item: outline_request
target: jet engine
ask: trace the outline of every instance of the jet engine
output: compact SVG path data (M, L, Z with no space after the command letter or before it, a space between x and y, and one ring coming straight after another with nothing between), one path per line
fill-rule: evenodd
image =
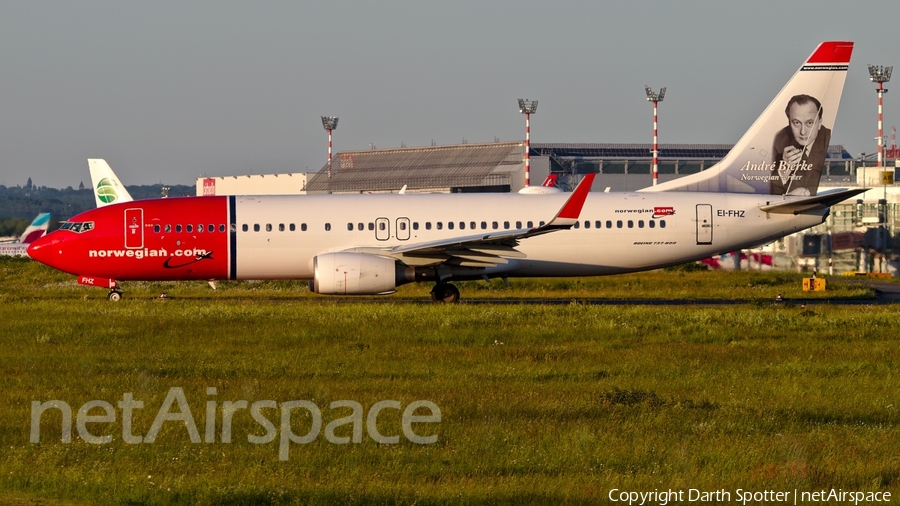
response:
M314 278L309 285L313 292L321 294L356 295L371 295L391 293L395 291L397 286L415 281L415 269L390 258L367 253L337 252L317 255L314 259Z

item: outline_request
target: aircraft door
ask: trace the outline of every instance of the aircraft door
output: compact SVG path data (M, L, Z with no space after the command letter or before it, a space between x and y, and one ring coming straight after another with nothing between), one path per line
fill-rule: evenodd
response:
M135 208L131 208L124 211L125 225L125 236L124 245L126 249L136 249L143 248L144 243L143 238L143 209Z
M387 241L390 237L390 222L388 218L382 218L384 217L375 219L375 235L377 240L382 241Z
M410 222L409 218L397 218L396 223L396 231L395 231L398 240L408 240L410 237Z
M697 228L696 232L697 236L697 244L700 245L712 244L712 236L713 232L712 223L712 205L706 204L698 204L696 208Z

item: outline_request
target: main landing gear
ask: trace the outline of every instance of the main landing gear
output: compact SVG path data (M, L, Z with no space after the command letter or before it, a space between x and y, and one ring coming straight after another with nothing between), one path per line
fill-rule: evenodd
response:
M431 291L431 297L434 302L449 303L458 303L460 299L460 292L454 285L447 283L437 283Z
M120 301L122 297L122 293L119 289L114 289L109 292L107 296L108 300L113 301L111 302L116 302Z

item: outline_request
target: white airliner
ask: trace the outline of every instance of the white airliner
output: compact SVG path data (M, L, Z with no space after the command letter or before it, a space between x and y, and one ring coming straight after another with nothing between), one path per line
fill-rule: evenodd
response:
M457 302L460 294L450 281L514 277L598 276L652 269L708 258L717 254L757 246L823 222L832 205L864 191L860 189L817 192L824 156L820 149L830 138L853 46L851 42L825 42L818 47L726 157L706 171L632 193L589 193L594 174L587 175L572 193L505 194L410 194L194 197L145 200L115 204L82 213L28 248L33 259L77 276L81 284L106 287L112 300L120 299L119 282L133 280L306 279L315 293L358 295L385 294L408 282L434 282L433 300Z
M40 213L19 237L6 237L0 238L0 256L28 256L27 249L30 244L46 234L50 223L50 213Z

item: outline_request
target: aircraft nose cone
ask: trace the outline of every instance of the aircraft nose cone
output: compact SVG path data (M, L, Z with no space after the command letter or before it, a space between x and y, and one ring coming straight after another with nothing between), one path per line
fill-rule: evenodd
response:
M33 259L46 265L53 266L52 259L56 250L56 246L60 241L57 239L48 235L41 238L33 242L28 246L27 251L28 255Z

